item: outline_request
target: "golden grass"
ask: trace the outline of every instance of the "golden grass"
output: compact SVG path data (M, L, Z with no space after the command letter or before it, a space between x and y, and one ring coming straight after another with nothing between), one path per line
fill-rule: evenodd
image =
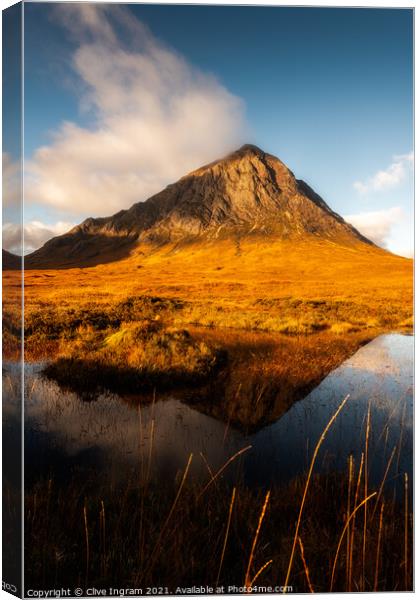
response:
M356 519L354 518L352 522L351 533L350 537L349 558L348 574L347 591L352 592L353 570L353 551L354 545L355 531ZM354 510L358 502L360 486L364 463L364 453L362 452L360 460L359 470L356 487L354 498Z
M371 407L371 401L369 400L366 420L365 441L365 452L364 481L364 491L365 497L367 496L368 486L368 467L369 463L368 459L369 455L369 441L370 429ZM367 506L365 503L364 508L364 517L363 536L362 559L362 576L361 589L364 590L365 580L365 568L366 554L367 532Z
M384 503L382 503L381 506L379 521L379 527L376 554L375 570L374 587L373 589L376 593L378 586L379 567L380 561L381 539L383 524L383 519Z
M251 587L258 576L262 571L270 563L265 563L262 568L258 570L256 575L251 580L250 576L251 568L253 563L255 551L261 528L267 508L270 497L271 492L269 490L266 494L259 518L258 523L253 540L248 562L247 568L245 576L244 585L246 588Z
M159 378L170 364L184 372L202 359L213 360L212 348L222 347L230 358L217 377L193 396L197 407L231 424L256 429L278 418L297 399L302 397L362 344L381 332L412 327L412 261L366 245L344 246L323 240L266 242L257 238L241 241L240 256L234 242L222 240L184 247L168 246L153 250L142 246L130 257L118 262L81 269L30 271L25 272L26 359L61 356L83 361L97 359L104 366L128 364L136 371L158 365ZM378 493L368 488L370 409L367 416L365 450L361 457L353 499L353 472L321 477L312 472L320 445L343 405L344 400L319 439L307 474L282 488L257 493L242 486L227 490L221 473L246 447L217 469L209 467L209 481L203 485L186 484L192 460L191 455L174 497L153 484L150 473L153 456L153 420L147 465L141 465L141 482L128 482L126 491L106 489L107 525L103 489L98 503L93 494L81 505L84 492L76 482L62 492L38 482L38 489L27 491L28 542L30 549L28 580L40 582L48 571L59 569L54 558L58 539L69 548L87 550L86 575L98 585L109 577L131 577L130 581L173 581L174 572L178 581L224 581L233 569L237 581L277 583L285 579L314 590L339 589L409 588L412 577L408 475L405 480L403 508L383 497L379 519L368 519L368 501ZM4 272L4 354L11 359L19 355L19 272ZM224 491L231 502L224 537L220 525L226 523L226 505L219 500ZM69 558L65 574L77 578L78 562ZM292 571L298 544L304 571ZM283 553L295 523L290 556ZM142 326L150 329L151 340L137 334ZM347 552L341 561L340 549L347 533ZM356 518L363 507L364 517L356 527ZM251 576L252 564L263 565ZM244 551L253 539L250 555ZM384 480L389 476L390 458ZM392 544L393 552L383 552Z
M122 324L118 330L109 332L78 331L74 340L66 340L56 360L46 368L47 375L62 384L82 392L96 389L101 386L119 392L128 392L135 389L150 388L156 385L163 387L171 387L182 384L196 383L210 376L216 369L224 357L220 350L192 337L187 330L164 327L160 322L144 320L140 322Z
M331 576L330 593L333 589L334 581L336 570L337 562L342 543L351 521L355 516L357 512L362 506L366 506L368 501L375 496L376 496L377 492L372 492L369 496L365 497L363 501L358 504L352 512L347 519L344 527L341 533L337 547L334 559Z
M59 322L68 309L74 311L102 309L106 315L112 307L130 297L156 297L179 302L178 308L170 307L165 313L174 326L184 326L193 324L211 327L227 327L304 335L324 328L339 336L358 329L375 328L412 328L412 261L366 245L343 246L326 241L266 241L258 238L241 241L241 253L238 257L233 241L221 240L179 248L169 245L154 250L149 247L139 247L133 255L124 260L94 267L59 270L31 270L25 272L25 315L29 324L34 313L49 314L48 319ZM16 303L20 288L20 272L7 271L3 273L4 293L4 314L7 322L16 322L19 310ZM81 321L87 321L87 314L81 314Z
M302 562L308 587L310 593L314 593L314 590L310 577L309 569L305 558L304 549L303 543L300 536L299 535L298 539L301 557Z
M229 509L228 519L224 538L222 551L220 561L216 582L216 589L219 583L220 576L223 564L230 528L232 516L233 508L235 500L236 492L235 486L232 491L232 495L230 504Z

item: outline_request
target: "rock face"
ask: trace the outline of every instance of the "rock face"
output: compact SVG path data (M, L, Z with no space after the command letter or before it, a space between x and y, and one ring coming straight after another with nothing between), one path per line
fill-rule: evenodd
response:
M42 248L25 258L25 267L72 266L81 266L114 260L127 256L136 245L143 242L158 245L168 243L260 235L286 239L305 236L316 236L345 243L361 242L372 244L330 208L305 182L296 179L291 171L277 158L251 145L246 145L225 158L200 168L183 177L146 201L137 203L127 210L123 210L108 218L90 218L64 235L51 239Z

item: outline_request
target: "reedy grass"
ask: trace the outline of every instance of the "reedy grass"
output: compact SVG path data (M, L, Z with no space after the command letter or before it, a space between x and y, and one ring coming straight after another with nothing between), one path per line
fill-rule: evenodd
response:
M218 586L224 558L227 544L232 516L233 508L235 500L236 492L236 487L234 487L232 491L232 495L229 510L228 518L226 528L221 555L219 567L216 580L216 588ZM210 474L212 473L210 468Z
M86 574L85 581L87 585L89 575L90 557L90 552L89 531L88 524L87 509L86 505L84 505L83 512L83 516L85 532L86 554Z
M347 507L347 519L349 520L350 516L351 506L351 497L353 478L353 455L350 455L348 461L348 484ZM346 569L347 589L349 586L348 582L349 580L349 574L350 552L351 530L347 528L347 542L346 565Z
M396 451L396 446L394 446L392 451L389 457L383 478L380 485L375 504L372 513L371 517L373 520L378 505L380 500L382 496L383 490L390 467Z
M270 497L271 492L269 490L266 494L264 502L259 518L258 523L253 540L248 562L244 583L244 587L252 587L252 586L256 579L268 565L270 562L265 563L261 569L256 574L253 579L250 578L250 574L252 565L254 559L254 555L263 520L265 515Z
M252 564L261 564L252 577L249 571L248 583L273 586L283 581L288 565L285 553L296 508L296 498L302 495L307 477L300 477L286 485L272 487L270 497L270 510L266 510L255 546L256 530L267 495L266 491L251 490L239 482L233 487L222 479L210 488L199 503L195 500L201 488L191 479L174 487L174 493L157 481L150 484L145 499L143 526L145 531L141 562L138 556L138 529L140 521L140 499L143 489L134 487L135 477L127 482L128 494L118 488L87 491L86 484L74 482L62 489L56 482L51 487L51 501L55 509L50 512L49 528L45 529L46 487L41 482L26 495L28 548L28 586L44 588L52 572L56 573L54 582L63 586L85 584L86 563L83 551L86 547L83 508L85 504L89 520L90 560L88 586L105 587L121 580L132 586L138 585L189 586L198 583L213 585L217 579L220 585L234 584L241 586L248 568L251 545L255 547ZM296 592L330 590L333 561L337 553L332 591L346 591L346 557L342 551L347 530L353 527L366 499L358 500L345 524L340 524L340 518L347 506L347 474L312 475L311 493L307 496L304 523L301 528L298 542L301 560L303 544L306 567L293 569L290 580ZM380 519L369 521L367 540L369 549L365 563L365 590L377 590L411 589L411 545L410 510L408 503L395 504L385 496L380 541L378 545ZM354 580L362 573L361 550L363 539L363 517L355 527L353 566ZM106 532L104 536L102 509L106 497ZM34 491L37 490L37 512L33 515ZM404 540L400 534L405 525Z
M369 445L370 424L371 408L371 403L369 399L366 421L365 450L364 473L364 492L365 498L367 497L368 487L368 463L369 451L368 453ZM367 503L364 506L364 518L363 535L362 558L362 573L361 590L364 591L365 573L366 545L367 517Z
M301 558L304 569L305 575L310 593L314 593L313 585L312 585L310 577L309 569L306 562L303 543L300 536L298 538Z
M408 590L408 583L409 579L408 574L408 475L406 472L404 475L404 564L405 586Z
M355 531L356 515L352 521L351 533L350 538L349 557L348 578L347 587L347 591L352 591L352 585L353 563L353 552ZM362 452L361 456L357 481L354 498L354 502L353 507L356 508L358 502L360 486L362 475L364 463L364 453Z
M56 572L57 584L66 585L77 582L92 585L107 585L117 578L135 584L189 585L198 582L243 585L244 573L248 584L272 585L282 581L289 566L284 550L290 542L290 531L296 518L297 499L305 497L305 512L299 529L298 542L303 569L292 569L289 581L297 591L347 590L360 580L363 569L365 590L409 589L412 583L411 505L408 490L408 477L404 476L402 502L392 501L383 482L391 471L389 457L384 468L385 474L374 489L370 486L367 497L358 498L364 486L365 461L362 452L355 481L353 466L342 473L327 472L323 475L312 471L308 492L308 472L287 484L276 484L269 491L247 488L238 472L236 481L227 480L220 475L235 461L235 454L219 465L210 465L204 456L209 475L207 483L187 478L193 460L191 456L181 479L163 489L161 480L147 477L147 468L141 469L141 459L124 485L115 487L105 481L99 488L86 475L63 485L50 478L26 491L29 578L30 586L42 587L49 573ZM381 490L381 513L374 519L369 511L365 532L363 519L357 520L366 500L378 495ZM344 539L350 529L350 552L343 552ZM364 565L361 550L365 542L367 551ZM84 557L89 546L89 568ZM147 464L150 450L146 446L145 455ZM349 487L351 495L349 515Z
M380 553L381 539L383 520L384 503L382 503L380 512L379 521L378 539L377 543L376 556L375 571L375 575L373 591L375 592L377 591L378 583L379 566L380 558Z
M285 580L284 587L286 590L288 585L295 554L296 545L304 507L316 459L320 448L328 431L334 422L349 398L348 394L339 405L339 406L328 422L321 435L315 447L312 457L307 476L302 498L300 505L299 513L296 525L292 548L291 550L288 567Z
M218 470L214 475L212 475L210 479L198 495L197 499L201 498L213 483L215 483L217 479L230 464L240 456L251 449L253 445L248 445L237 452L228 459Z
M342 543L345 535L348 529L350 523L359 509L367 504L367 502L377 494L376 492L372 492L372 493L356 506L356 507L352 512L347 519L344 527L340 536L335 555L333 565L331 576L331 580L330 587L329 591L331 592L333 588L334 580L336 569L337 562Z

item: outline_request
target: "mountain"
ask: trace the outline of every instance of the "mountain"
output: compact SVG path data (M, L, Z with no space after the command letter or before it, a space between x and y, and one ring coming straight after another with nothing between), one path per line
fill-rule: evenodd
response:
M349 245L357 243L374 245L331 209L304 181L296 179L292 172L277 158L252 145L246 145L222 159L197 169L144 202L135 203L132 207L105 218L89 218L65 234L49 240L43 247L26 257L24 266L35 268L85 266L114 261L128 256L135 247L144 243L156 248L169 243L184 244L192 242L230 238L234 240L258 236L267 238L290 240L309 236Z
M22 261L21 257L10 252L2 248L2 266L3 270L18 270L22 268Z

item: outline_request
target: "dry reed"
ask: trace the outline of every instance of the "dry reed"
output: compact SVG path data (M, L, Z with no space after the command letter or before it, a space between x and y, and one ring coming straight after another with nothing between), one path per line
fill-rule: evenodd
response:
M371 518L373 519L375 513L380 499L382 495L387 476L393 459L396 451L396 446L394 446L394 447L389 458L379 490Z
M227 467L231 463L237 458L244 453L252 448L252 445L248 445L237 452L228 459L209 481L201 491L198 496L197 500L201 498L202 496L210 486L220 475Z
M193 454L191 453L187 462L180 485L178 489L177 493L167 517L161 529L154 547L151 553L149 561L149 569L152 569L158 551L160 547L164 532L165 532L168 525L177 505L179 499L187 477L192 460Z
M254 537L251 549L244 583L245 587L252 587L252 581L249 577L252 564L254 557L255 550L259 535L263 520L265 515L269 500L270 496L270 491L268 491L265 497L265 499L260 515L256 531Z
M346 521L345 525L340 536L336 551L332 570L330 586L330 593L333 587L335 575L336 567L341 546L343 540L346 532L351 520L362 506L365 506L370 499L376 495L376 492L373 492L360 503L358 505L352 512L350 516Z
M295 553L298 535L306 498L316 459L320 448L328 431L336 419L349 398L348 394L344 399L328 422L319 439L314 450L307 476L304 490L300 506L298 518L295 530L294 538L284 585L284 590L287 590Z
M352 521L351 531L350 548L349 570L347 591L351 591L352 585L353 555L354 537L355 533L356 515ZM353 507L356 508L358 500L361 480L363 470L364 462L364 454L362 451L361 457L356 487Z
M366 423L365 446L365 459L364 482L364 494L367 498L368 486L368 456L370 427L371 407L371 401L369 400L367 416ZM367 513L367 503L365 503L364 508L364 518L363 533L362 556L362 573L361 590L364 591L365 583L365 573L366 553L366 549Z
M383 520L384 502L382 502L381 507L379 519L379 526L377 546L376 553L375 570L374 585L374 589L373 591L377 592L378 580L379 570L380 554L381 538L382 532Z
M101 498L100 521L100 535L101 557L101 566L102 574L105 575L105 566L106 558L105 560L106 552L106 524L105 507L104 502Z
M224 539L222 551L220 561L217 577L216 584L216 588L217 588L219 581L225 554L230 527L233 508L235 500L236 493L236 489L234 486L232 493L231 501L230 504L227 524Z
M351 508L351 495L353 479L353 456L350 454L348 464L348 483L347 506L347 519L349 519ZM350 547L351 531L349 528L347 531L347 542L346 565L346 575L347 589L348 587L349 574L350 554Z
M250 587L252 588L255 583L260 576L273 562L273 561L274 560L270 559L259 569L250 583Z
M303 566L308 587L311 593L314 593L313 585L312 585L310 577L309 569L307 565L305 557L303 544L300 536L299 535L298 540L300 549L300 553Z

